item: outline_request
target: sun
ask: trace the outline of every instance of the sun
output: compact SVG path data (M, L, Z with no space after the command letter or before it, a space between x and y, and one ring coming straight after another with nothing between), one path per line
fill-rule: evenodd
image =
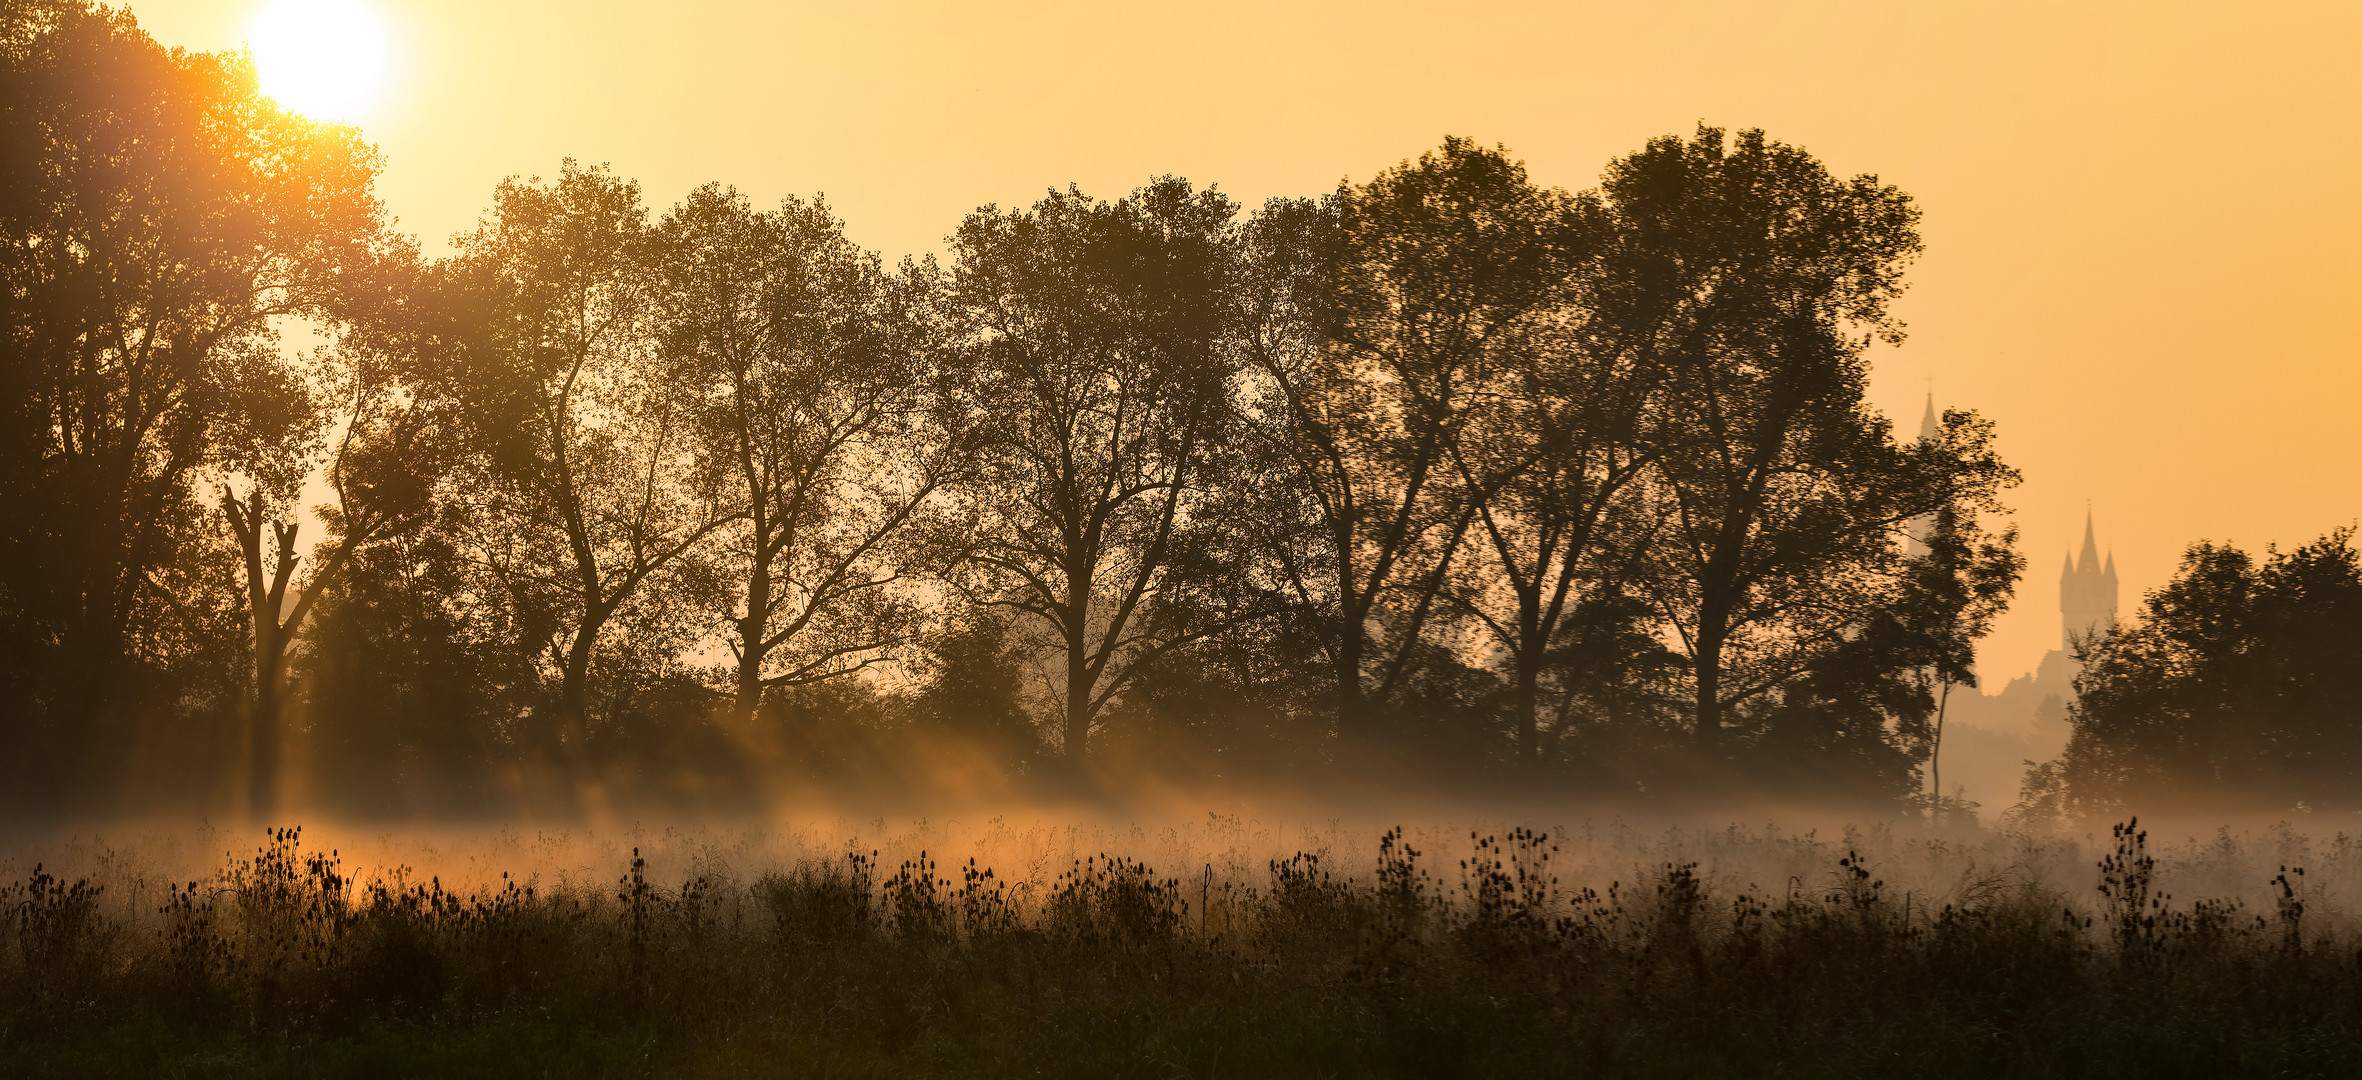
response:
M392 43L383 19L362 0L273 0L256 15L249 29L249 44L263 91L286 108L316 120L356 123L365 118L382 98L390 76Z

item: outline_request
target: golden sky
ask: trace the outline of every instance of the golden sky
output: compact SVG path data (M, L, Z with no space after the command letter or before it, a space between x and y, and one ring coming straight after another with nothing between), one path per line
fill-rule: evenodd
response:
M392 86L363 127L389 157L381 192L404 229L439 242L472 224L503 176L552 173L569 154L637 179L659 209L707 179L732 183L758 200L825 191L857 240L893 256L934 250L964 213L982 203L1022 204L1067 181L1112 196L1165 172L1212 184L1251 204L1275 194L1315 194L1437 145L1447 132L1507 145L1544 184L1588 188L1609 159L1704 121L1805 146L1840 173L1872 172L1919 198L1928 250L1901 306L1911 340L1877 352L1872 397L1912 433L1931 381L1939 404L1977 408L1998 421L2006 455L2028 478L2012 496L2033 568L1983 655L1990 690L2056 645L2059 559L2079 541L2087 499L2124 578L2126 608L2166 577L2190 540L2296 544L2362 516L2362 353L2351 322L2362 309L2360 3L2228 4L1998 0L1881 4L1740 0L1501 4L1218 2L1183 4L537 0L368 0L396 35ZM262 0L133 0L132 11L166 45L238 48Z

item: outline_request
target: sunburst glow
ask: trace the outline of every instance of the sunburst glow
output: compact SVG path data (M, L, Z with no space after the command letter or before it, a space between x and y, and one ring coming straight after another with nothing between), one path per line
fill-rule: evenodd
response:
M381 102L391 74L392 44L384 19L361 0L277 0L262 9L252 22L248 38L263 91L291 110L321 121L359 122Z

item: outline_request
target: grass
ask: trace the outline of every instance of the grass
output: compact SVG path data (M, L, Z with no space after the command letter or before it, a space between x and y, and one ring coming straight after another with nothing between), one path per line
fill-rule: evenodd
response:
M1122 853L999 874L983 854L952 860L913 850L888 870L876 846L738 871L707 857L660 876L637 849L611 877L502 877L460 889L398 865L361 875L290 828L203 874L166 881L115 858L70 881L38 866L11 885L0 977L0 1073L10 1076L705 1077L804 1076L2362 1076L2362 956L2321 873L2286 865L2257 896L2178 900L2166 886L2235 876L2261 852L2193 842L2163 861L2131 824L2102 840L2079 885L2058 869L2079 848L2029 839L1729 836L1666 859L1677 845L1617 847L1643 873L1592 883L1607 861L1569 833L1523 829L1443 837L1390 830L1357 862L1335 847L1267 859L1255 874L1207 858L1196 873L1168 873ZM2340 837L2325 860L2340 881L2352 848Z

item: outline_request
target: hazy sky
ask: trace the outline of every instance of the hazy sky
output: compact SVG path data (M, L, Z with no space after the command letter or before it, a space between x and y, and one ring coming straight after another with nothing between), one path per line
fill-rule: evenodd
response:
M564 156L611 164L661 209L701 181L724 180L760 201L825 191L857 240L893 256L933 250L964 213L982 203L1022 204L1067 181L1112 196L1165 172L1216 185L1243 201L1326 191L1461 134L1507 145L1544 184L1591 187L1607 160L1704 121L1803 145L1839 173L1874 173L1921 201L1927 250L1901 308L1911 339L1875 354L1874 400L1913 431L1931 380L1939 404L1977 408L1998 421L2005 454L2028 478L2012 496L2032 571L1983 654L1987 677L2020 674L2056 643L2058 565L2080 536L2087 499L2124 578L2126 607L2165 578L2191 540L2297 544L2362 515L2356 315L2362 295L2361 63L2362 3L2219 4L1988 0L1971 3L1632 2L1619 4L1208 3L1174 4L512 0L369 0L397 34L394 84L364 128L389 158L381 190L402 228L439 242L472 224L503 176L553 173ZM133 12L166 45L238 48L260 0L134 0Z

